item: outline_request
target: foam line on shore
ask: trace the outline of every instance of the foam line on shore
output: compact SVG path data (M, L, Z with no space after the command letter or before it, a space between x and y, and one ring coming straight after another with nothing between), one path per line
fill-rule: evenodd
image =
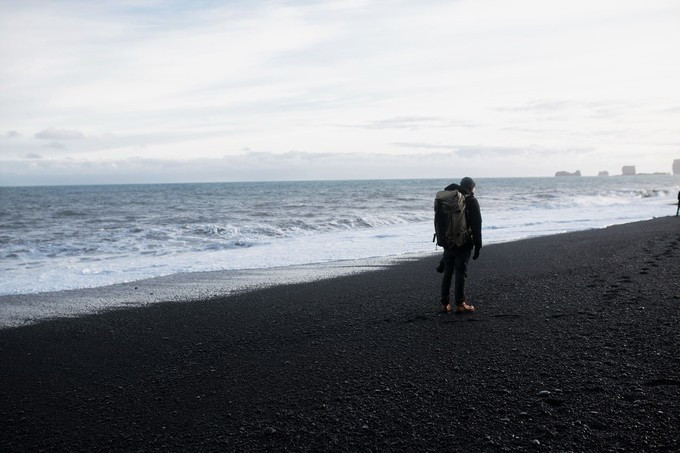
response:
M405 254L405 255L272 268L183 273L100 287L28 294L0 296L0 329L27 325L50 319L88 315L112 309L130 307L139 307L162 302L185 302L223 297L240 292L286 284L304 283L382 269L395 263L418 259L426 255L422 253Z
M140 307L163 302L188 302L228 296L235 293L288 284L305 283L382 269L401 262L421 259L441 252L441 249L431 252L416 252L403 255L338 261L272 268L182 273L99 287L40 293L0 296L0 329L32 324L50 319L88 315L118 308ZM553 237L577 232L569 232L519 239L511 242ZM640 224L648 221L640 221L622 225ZM612 225L601 229L611 228L616 225ZM487 248L498 244L490 244Z

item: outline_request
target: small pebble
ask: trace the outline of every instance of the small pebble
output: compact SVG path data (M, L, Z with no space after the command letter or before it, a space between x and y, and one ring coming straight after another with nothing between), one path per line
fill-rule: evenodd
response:
M542 392L541 390L538 394L539 397L545 397L550 395L551 393L550 391L544 390Z
M538 439L534 439L533 441L532 439L532 443L536 445L540 445L540 441Z
M276 433L276 430L272 427L266 427L263 431L264 434L267 435L272 435Z

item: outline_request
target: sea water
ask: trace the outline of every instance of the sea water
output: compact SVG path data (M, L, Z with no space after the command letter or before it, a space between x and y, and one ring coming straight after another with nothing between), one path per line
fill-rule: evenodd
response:
M435 250L433 242L433 196L453 180L364 180L354 181L260 182L236 183L31 187L0 187L0 295L23 294L94 287L182 273L224 270L252 270L431 252ZM680 176L655 175L645 176L477 179L476 195L483 214L483 239L485 244L593 228L675 214Z

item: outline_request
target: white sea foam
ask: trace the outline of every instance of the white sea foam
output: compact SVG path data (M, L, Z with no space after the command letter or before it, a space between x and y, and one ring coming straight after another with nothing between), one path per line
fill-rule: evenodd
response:
M348 181L338 182L239 184L0 189L0 219L4 227L0 236L1 275L0 294L25 294L103 286L174 274L226 270L253 270L428 252L432 251L432 194L446 185L446 181ZM673 202L680 184L680 178L679 177L599 178L514 180L510 179L478 180L478 195L484 218L484 240L486 244L549 234L594 228L674 214ZM24 209L31 198L31 210Z

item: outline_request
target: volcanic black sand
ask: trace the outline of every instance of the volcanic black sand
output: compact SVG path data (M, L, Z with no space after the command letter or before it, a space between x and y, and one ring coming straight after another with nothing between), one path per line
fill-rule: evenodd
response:
M468 296L479 311L470 315L438 314L440 274L436 273L437 256L399 264L388 269L311 283L269 288L216 300L155 305L72 319L64 319L0 331L0 451L74 450L194 450L209 451L294 450L372 451L624 450L680 450L680 219L669 217L597 230L559 235L485 247L479 260L471 263Z

